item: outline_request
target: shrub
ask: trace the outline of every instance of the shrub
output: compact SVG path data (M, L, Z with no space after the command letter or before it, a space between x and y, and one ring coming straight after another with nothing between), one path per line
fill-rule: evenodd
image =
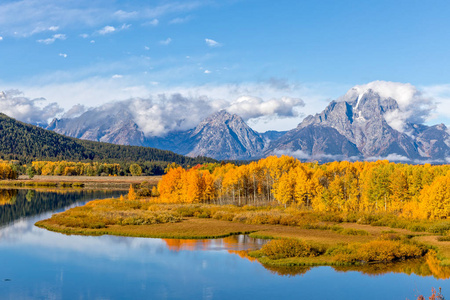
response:
M432 233L439 234L443 234L448 231L450 230L450 222L443 222L441 223L435 224L429 227L428 231Z
M373 262L378 261L389 262L397 260L418 257L422 256L426 253L426 249L412 244L403 243L399 241L383 240L376 240L361 244L352 244L345 246L336 247L329 251L328 254L334 256L335 261L353 263L358 262Z
M424 225L416 224L411 224L406 228L410 230L410 231L417 232L422 232L427 231L427 229Z
M261 253L266 256L272 259L279 259L293 257L314 257L323 254L326 250L324 246L314 245L301 240L293 239L277 239L271 241L264 245L261 249Z
M220 211L216 211L211 217L218 220L231 221L234 219L235 214L231 212Z
M325 213L321 215L320 215L319 219L324 222L331 222L342 223L344 220L344 218L338 214L333 213Z
M152 195L151 191L147 188L142 188L137 191L137 195L140 197L148 197L152 196Z
M346 228L339 232L340 234L347 235L369 235L369 233L367 231L363 230L348 228Z

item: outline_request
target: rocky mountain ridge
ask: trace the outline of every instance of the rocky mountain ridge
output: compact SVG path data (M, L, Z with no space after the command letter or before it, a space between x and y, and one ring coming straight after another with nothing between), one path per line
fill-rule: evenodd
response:
M220 111L202 120L196 127L186 131L170 132L162 137L147 137L133 120L133 116L125 107L118 113L107 108L90 110L77 118L54 120L48 128L62 134L79 138L128 145L137 145L154 147L190 156L206 156L221 160L232 159L255 159L270 155L289 154L304 160L315 160L324 161L345 159L349 160L380 159L386 158L399 161L444 163L450 155L450 136L444 124L429 126L409 122L399 129L391 122L392 116L401 110L396 99L383 97L378 93L370 89L360 93L351 90L337 101L333 101L320 113L306 117L296 128L286 132L269 131L265 133L259 133L250 128L241 117L224 111Z

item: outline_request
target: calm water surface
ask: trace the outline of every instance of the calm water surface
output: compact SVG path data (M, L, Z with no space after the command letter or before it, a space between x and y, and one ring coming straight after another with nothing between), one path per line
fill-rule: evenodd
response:
M442 287L444 295L450 298L450 282L435 277L393 272L382 269L336 270L330 267L266 269L257 262L247 259L241 250L259 248L265 241L242 236L211 240L173 240L103 236L97 237L69 236L44 230L33 226L36 221L50 217L52 213L80 204L92 199L119 196L120 192L101 192L75 191L62 193L57 191L45 192L22 190L0 190L0 299L411 299L415 299L420 294L429 295L432 287ZM421 265L396 267L409 273L422 269ZM8 200L9 194L13 195L13 200ZM368 273L381 275L364 275Z

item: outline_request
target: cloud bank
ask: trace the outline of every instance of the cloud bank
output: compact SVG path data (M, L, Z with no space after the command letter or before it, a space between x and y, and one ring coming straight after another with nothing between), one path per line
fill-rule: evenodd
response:
M0 92L0 112L5 114L11 117L30 124L47 124L48 120L54 117L64 110L56 103L51 103L44 106L45 99L41 98L35 99L31 99L24 97L22 93L16 90L8 90L10 91Z
M231 113L235 113L242 117L244 120L275 117L280 118L296 116L298 114L295 108L304 105L303 100L284 97L265 101L260 98L247 96L238 98L236 101L230 101L219 99L212 99L206 96L195 97L176 93L170 94L162 93L157 95L146 98L134 98L122 101L109 102L99 107L90 109L90 111L95 111L96 116L104 116L109 118L116 115L119 111L124 113L117 117L130 116L144 134L149 137L154 136L162 136L174 131L183 131L194 128L204 119L212 114L224 109ZM79 116L86 111L86 107L82 105L76 105L62 116L65 118L73 118Z

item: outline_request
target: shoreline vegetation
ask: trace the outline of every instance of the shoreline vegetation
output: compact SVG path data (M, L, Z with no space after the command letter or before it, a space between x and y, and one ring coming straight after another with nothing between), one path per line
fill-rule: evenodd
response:
M442 264L448 259L450 252L450 242L438 242L436 233L414 231L386 226L376 226L343 220L331 220L337 216L329 214L319 214L293 207L264 207L199 204L166 204L154 203L151 198L147 199L132 200L120 199L96 200L53 216L49 219L37 222L35 226L66 234L89 235L112 235L136 237L183 239L203 239L220 238L240 234L247 234L255 238L272 239L260 249L239 254L248 259L256 259L265 266L276 268L295 266L312 266L327 265L337 267L400 263L412 259L420 264L426 271L414 271L415 273L433 275L439 278L450 278L450 269Z
M143 237L198 239L223 237L236 234L246 233L253 237L272 239L260 249L240 255L257 260L266 266L276 267L328 265L337 266L349 266L382 265L420 259L426 262L429 272L440 278L450 278L450 219L450 166L412 165L391 163L387 161L365 162L302 163L294 157L270 157L238 166L228 163L215 163L200 165L185 169L175 164L169 165L158 183L131 184L128 195L119 199L98 200L53 216L49 219L37 222L36 226L67 234L96 235L104 234Z

